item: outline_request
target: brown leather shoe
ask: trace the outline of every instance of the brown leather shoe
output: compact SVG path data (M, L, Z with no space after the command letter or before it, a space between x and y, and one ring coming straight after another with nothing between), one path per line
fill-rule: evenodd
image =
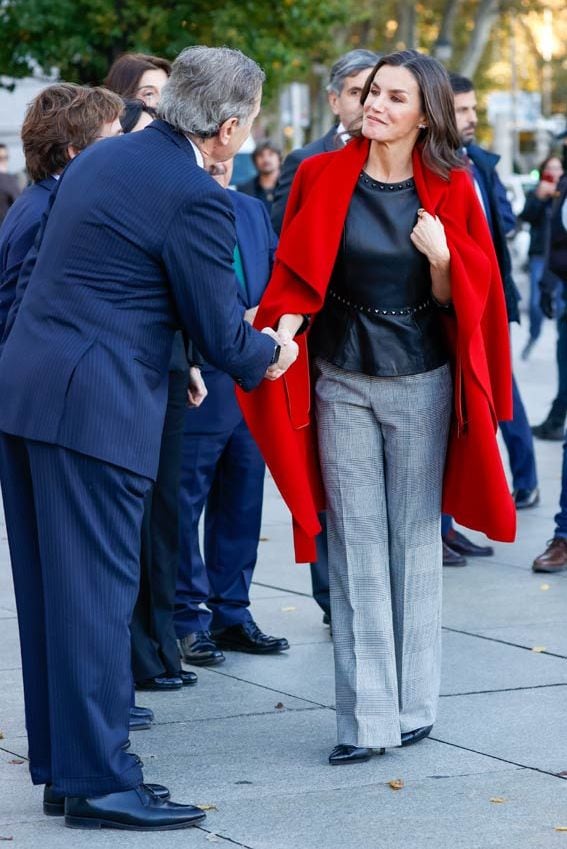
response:
M546 551L534 560L532 567L533 571L538 572L552 573L562 571L567 569L567 538L556 537L549 541Z

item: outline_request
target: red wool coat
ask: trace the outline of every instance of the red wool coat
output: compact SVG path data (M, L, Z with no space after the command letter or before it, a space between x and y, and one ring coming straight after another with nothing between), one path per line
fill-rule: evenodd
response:
M515 536L515 507L507 484L496 439L497 422L511 418L512 405L509 333L501 279L487 223L467 172L455 170L447 182L426 168L416 147L413 164L416 187L422 207L442 220L451 254L451 286L455 315L443 318L451 352L454 386L454 413L450 433L444 481L443 510L467 527L482 531L495 540L512 541ZM284 313L316 313L322 308L338 249L349 205L359 174L368 156L369 141L358 138L337 152L323 154L304 160L293 183L273 273L255 319L255 327L275 326ZM238 399L247 422L293 518L296 562L316 560L314 538L320 530L317 512L324 508L324 494L318 461L306 336L297 338L301 354L282 379L274 382L265 381L249 395L237 389Z

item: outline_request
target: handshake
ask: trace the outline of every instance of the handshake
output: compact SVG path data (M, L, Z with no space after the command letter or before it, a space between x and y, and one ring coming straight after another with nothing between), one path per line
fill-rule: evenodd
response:
M280 329L276 332L272 328L266 327L261 332L271 336L281 348L278 361L267 369L265 379L273 381L279 379L296 360L299 352L297 343L293 339L293 334L287 329Z

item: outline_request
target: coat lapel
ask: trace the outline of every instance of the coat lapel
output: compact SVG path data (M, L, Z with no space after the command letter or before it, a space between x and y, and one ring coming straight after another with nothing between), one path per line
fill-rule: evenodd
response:
M331 154L323 154L327 159L326 164L317 175L309 189L309 193L298 212L283 232L277 254L278 260L310 286L320 293L325 291L332 272L351 198L360 172L367 158L369 143L364 139L357 139L352 141L341 150Z

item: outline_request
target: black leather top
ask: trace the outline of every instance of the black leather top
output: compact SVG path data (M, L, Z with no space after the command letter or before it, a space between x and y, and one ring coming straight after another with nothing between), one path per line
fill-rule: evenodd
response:
M340 247L323 310L316 318L311 333L311 352L346 370L377 376L391 376L422 373L444 365L447 356L439 320L439 309L431 299L431 277L427 258L412 245L410 234L417 220L417 211L420 205L413 179L400 184L384 184L375 182L362 172L351 200Z

